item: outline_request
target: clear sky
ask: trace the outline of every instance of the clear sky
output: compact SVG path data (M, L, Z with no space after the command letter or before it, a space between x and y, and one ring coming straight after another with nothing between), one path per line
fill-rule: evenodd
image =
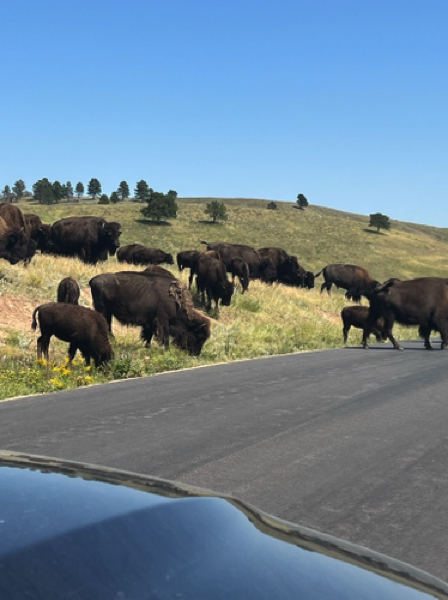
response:
M363 214L380 211L394 219L448 227L448 0L5 0L0 3L1 38L0 45L1 116L0 189L22 178L29 189L40 178L87 185L92 176L100 180L104 192L110 194L125 179L132 190L141 178L157 191L177 190L179 196L260 198L295 201L298 193L304 193L310 203Z

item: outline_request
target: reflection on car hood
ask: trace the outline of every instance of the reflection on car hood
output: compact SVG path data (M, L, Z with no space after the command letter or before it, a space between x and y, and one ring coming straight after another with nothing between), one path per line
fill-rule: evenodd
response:
M276 519L235 499L179 484L126 472L40 457L0 452L0 598L11 600L36 599L149 600L253 599L362 600L427 600L431 598L448 598L448 585L430 575L400 562L329 536Z

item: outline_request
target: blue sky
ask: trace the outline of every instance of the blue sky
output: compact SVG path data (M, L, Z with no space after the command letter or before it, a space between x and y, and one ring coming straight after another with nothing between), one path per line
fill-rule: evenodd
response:
M363 214L380 211L394 219L448 227L448 67L448 2L444 0L127 0L7 0L0 4L1 35L0 78L2 83L0 189L22 178L29 188L41 177L75 184L97 178L108 195L125 179L132 189L141 178L157 191L177 190L179 196L261 198L294 201L300 191L311 203Z

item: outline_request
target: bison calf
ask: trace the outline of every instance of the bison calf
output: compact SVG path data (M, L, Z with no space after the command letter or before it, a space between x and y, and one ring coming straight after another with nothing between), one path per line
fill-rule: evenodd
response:
M67 303L75 305L78 305L80 294L80 290L79 286L77 282L74 278L69 276L61 280L58 287L57 294L57 302L62 303Z
M36 331L38 319L41 335L37 341L37 355L40 359L43 353L45 358L49 361L49 346L50 340L53 335L62 341L69 342L69 349L68 354L70 363L79 349L85 360L88 366L92 357L97 367L111 359L113 354L109 339L107 322L101 314L91 309L77 305L62 303L48 303L39 306L34 310L32 318L32 329Z
M343 322L343 329L344 343L347 343L348 332L352 326L360 329L364 329L369 315L369 308L361 306L345 306L341 312L341 318ZM375 335L377 341L380 342L387 339L387 336L385 328L385 323L383 318L378 318L372 327L370 331L371 334Z

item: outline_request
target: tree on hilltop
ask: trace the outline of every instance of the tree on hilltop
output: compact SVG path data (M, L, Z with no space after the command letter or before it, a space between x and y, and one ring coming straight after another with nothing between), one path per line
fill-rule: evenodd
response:
M375 213L370 215L369 227L373 227L377 228L377 233L380 233L380 229L390 230L390 222L389 217L380 213Z
M144 202L149 200L152 190L148 185L145 180L140 180L136 185L134 192L134 197L136 201Z
M84 186L82 182L77 182L75 190L79 201L80 196L82 196L84 192Z
M296 202L298 206L299 209L304 210L309 204L308 200L307 199L303 194L299 193L297 197L297 201Z
M176 201L177 193L171 190L166 194L153 191L150 187L149 192L149 197L147 200L147 206L141 210L143 216L152 220L159 222L163 219L163 220L177 217L177 203Z
M92 199L96 199L96 197L102 193L102 188L101 184L98 179L94 178L93 178L89 181L88 188L88 195L92 197Z
M129 196L130 192L129 187L126 181L121 181L118 187L117 192L118 196L120 197L122 201L126 200Z
M17 180L14 185L12 189L12 190L19 200L23 197L24 192L26 188L26 186L23 180Z
M217 200L213 200L213 201L207 204L205 209L205 213L209 215L212 219L213 223L216 223L217 220L223 220L221 221L227 220L227 211L226 207L224 203Z

